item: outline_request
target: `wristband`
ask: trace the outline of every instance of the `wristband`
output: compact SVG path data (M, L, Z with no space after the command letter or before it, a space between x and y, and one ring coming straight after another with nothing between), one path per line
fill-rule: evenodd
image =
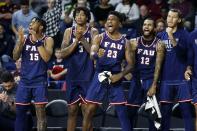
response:
M39 47L43 45L42 41L38 40L36 42L36 47Z

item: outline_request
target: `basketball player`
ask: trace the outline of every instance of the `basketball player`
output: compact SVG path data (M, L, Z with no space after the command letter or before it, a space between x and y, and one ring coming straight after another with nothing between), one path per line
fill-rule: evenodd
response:
M86 106L84 99L86 95L87 88L89 87L89 84L93 76L94 66L93 62L90 58L89 51L90 53L91 42L92 38L98 33L97 29L89 27L90 13L88 9L84 7L79 7L74 10L73 16L77 24L77 25L72 27L65 30L64 37L62 45L62 56L67 59L69 64L68 67L67 81L68 105L69 103L68 110L68 114L67 127L68 131L74 131L76 126L76 121L80 104L82 109L82 113L83 113L85 109L85 104Z
M131 45L131 51L132 51L131 55L135 62L135 69L133 73L133 77L131 81L131 86L129 92L128 104L129 108L130 118L132 125L135 118L136 113L137 115L137 110L146 99L146 96L152 96L156 94L156 90L158 83L159 78L163 60L164 58L165 50L165 46L161 42L155 35L155 24L153 19L149 18L148 18L144 20L144 21L142 29L143 31L143 35L135 39L130 39ZM152 121L150 121L149 129L152 131L157 129L154 126Z
M185 72L185 79L188 80L192 79L192 103L193 103L195 107L195 111L196 117L197 115L197 94L196 96L197 88L197 69L196 65L197 61L197 30L194 30L194 31L190 33L191 47L189 52L192 52L189 55L188 64L187 68ZM197 131L197 117L195 119L195 131Z
M167 28L157 36L162 40L165 45L166 49L166 53L164 62L162 70L161 83L160 92L161 114L162 112L161 130L164 131L169 131L170 127L170 122L171 114L173 103L174 101L179 102L180 106L181 113L184 120L185 130L188 131L193 131L194 129L192 117L191 112L191 88L188 82L189 81L186 81L184 77L184 73L186 69L188 59L187 58L188 54L189 44L188 42L189 38L188 32L181 27L182 20L181 13L179 10L175 9L170 9L167 16Z
M96 71L94 75L94 77L88 91L86 98L87 103L88 103L83 121L83 131L88 131L89 129L89 125L96 110L99 105L102 104L103 97L108 93L108 97L110 102L110 105L115 105L115 108L117 112L121 125L123 131L129 131L132 129L131 128L125 104L126 104L126 101L123 89L121 82L122 78L128 73L130 72L131 66L131 61L129 51L130 53L130 45L128 41L126 39L119 31L119 29L122 25L122 16L117 12L114 11L109 13L106 24L105 25L106 31L103 33L96 36L93 42L93 44L91 48L90 56L95 60L96 60ZM105 83L107 84L100 83L98 76L100 72L101 73L104 71L108 71L109 75L112 74L108 80L112 82L110 83ZM121 71L121 63L125 58L129 64Z
M21 80L20 80L16 95L16 114L15 131L24 131L27 124L26 123L26 119L25 115L28 110L32 100L34 101L36 111L37 121L37 130L40 131L45 131L46 129L46 121L45 106L47 102L47 63L49 60L52 54L53 43L53 39L50 37L46 37L44 34L46 27L46 23L42 19L35 17L37 18L33 18L29 26L29 35L25 37L24 36L24 30L23 28L19 28L19 38L18 42L15 47L13 52L13 56L14 60L20 59L20 55L22 57L21 70Z

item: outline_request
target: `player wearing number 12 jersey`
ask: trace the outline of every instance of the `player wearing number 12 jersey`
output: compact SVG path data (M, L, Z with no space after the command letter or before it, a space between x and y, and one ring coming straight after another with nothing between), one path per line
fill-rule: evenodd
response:
M98 33L97 29L89 27L90 13L88 9L83 7L77 7L73 13L74 20L75 20L77 25L74 26L65 30L64 37L62 45L62 56L68 60L68 64L67 85L67 98L69 106L68 107L68 115L67 126L67 130L71 131L75 130L77 114L81 103L82 112L84 112L86 104L83 103L85 103L84 99L86 95L86 92L89 86L89 84L93 76L94 66L93 60L90 59L90 55L89 54L91 45L91 41L94 36Z
M144 21L142 29L144 34L136 39L132 39L130 40L131 44L131 55L135 62L135 69L133 73L132 71L133 77L131 81L131 86L129 92L129 96L127 105L128 105L130 116L131 114L130 119L133 126L133 121L135 118L136 113L137 115L137 110L145 100L147 96L151 96L155 94L160 72L165 51L165 46L161 42L155 35L155 24L153 19L149 18L148 18ZM153 121L150 121L149 128L149 130L153 131L157 129L153 126Z

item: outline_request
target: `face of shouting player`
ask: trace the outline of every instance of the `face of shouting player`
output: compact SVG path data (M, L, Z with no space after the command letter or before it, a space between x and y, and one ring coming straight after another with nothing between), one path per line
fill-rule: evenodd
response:
M117 28L119 28L121 24L118 17L114 15L109 15L108 17L105 25L106 29L109 33L113 33L115 31L119 29Z
M143 24L143 29L142 27L143 31L143 35L146 37L147 37L151 36L154 32L154 21L152 20L146 19L148 20L145 20Z
M29 33L31 34L33 32L38 33L40 25L40 23L35 19L37 18L33 18L29 26Z
M76 13L75 20L77 24L82 25L86 24L87 20L87 16L85 15L84 11L80 10L82 11Z

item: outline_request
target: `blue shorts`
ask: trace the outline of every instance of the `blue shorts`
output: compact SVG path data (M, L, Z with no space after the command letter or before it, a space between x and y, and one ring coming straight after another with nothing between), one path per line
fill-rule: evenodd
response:
M101 104L104 102L102 102L105 96L107 96L111 105L125 104L127 103L126 100L124 92L122 85L122 83L120 82L114 84L106 85L101 84L98 79L98 74L97 71L94 75L93 79L88 90L87 95L85 101L86 99L86 102L97 104Z
M191 101L191 86L190 82L184 80L182 81L177 83L161 82L160 93L160 102L167 103L182 102L186 102Z
M127 105L129 106L133 106L140 107L143 102L145 101L147 94L148 91L151 86L153 81L152 79L150 80L140 80L132 79L131 82L131 84L128 95L128 101Z
M21 105L27 105L31 104L32 99L33 100L35 104L44 104L48 103L47 94L47 86L46 82L45 84L33 86L33 89L32 86L28 86L25 84L21 82L19 82L19 85L17 89L16 96L16 104Z
M192 78L192 103L197 104L197 79L196 78Z
M80 81L72 82L68 81L67 84L67 88L66 93L68 105L71 105L76 103L80 101L84 103L86 103L85 100L84 100L87 93L87 89L89 88L90 82L88 81Z

